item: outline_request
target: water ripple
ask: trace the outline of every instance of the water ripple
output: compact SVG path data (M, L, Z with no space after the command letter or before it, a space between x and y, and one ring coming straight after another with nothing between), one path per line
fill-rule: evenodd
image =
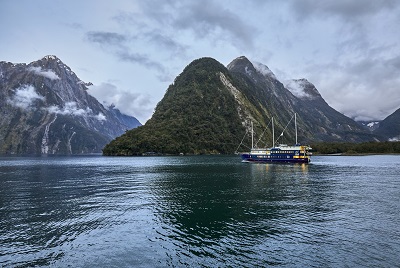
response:
M59 158L0 158L0 266L105 267L258 267L273 266L290 267L394 267L398 265L397 254L400 250L400 232L398 227L400 206L399 156L353 157L314 157L311 165L249 165L241 163L236 157L206 156L202 157L164 157L120 158L95 157Z

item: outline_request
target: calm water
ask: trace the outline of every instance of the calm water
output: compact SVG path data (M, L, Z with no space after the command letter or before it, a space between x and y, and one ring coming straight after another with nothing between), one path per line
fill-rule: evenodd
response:
M83 157L0 158L0 266L11 267L51 266L56 267L250 267L258 266L297 267L400 267L400 156L374 156L340 157L314 156L310 165L243 164L238 157L228 156L112 158L92 156Z

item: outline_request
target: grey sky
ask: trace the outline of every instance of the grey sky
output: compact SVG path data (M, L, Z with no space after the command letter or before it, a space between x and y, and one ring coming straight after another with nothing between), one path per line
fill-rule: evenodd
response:
M89 91L101 101L114 104L124 112L135 116L143 123L150 118L156 105L162 98L168 86L187 64L197 58L210 56L226 65L236 57L244 55L253 61L261 62L269 67L282 82L292 78L306 78L316 86L325 100L334 108L350 117L369 120L382 119L400 107L400 35L397 30L400 23L400 1L394 0L286 0L256 0L250 1L230 0L206 1L186 0L177 1L169 0L160 1L118 0L114 1L82 0L61 1L57 0L0 0L0 24L2 28L0 47L0 59L16 63L34 61L46 55L56 55L74 71L83 81L94 83Z

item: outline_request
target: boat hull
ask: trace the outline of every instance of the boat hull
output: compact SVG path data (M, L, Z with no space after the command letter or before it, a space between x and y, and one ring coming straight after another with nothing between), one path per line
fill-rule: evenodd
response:
M297 157L289 156L285 157L279 156L275 157L273 156L259 155L245 154L241 154L242 161L244 162L265 163L309 163L310 161L310 157L306 156L302 157Z

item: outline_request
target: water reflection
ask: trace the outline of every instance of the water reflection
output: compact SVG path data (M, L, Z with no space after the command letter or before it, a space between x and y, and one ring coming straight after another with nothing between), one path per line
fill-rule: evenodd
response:
M0 227L3 234L7 234L8 239L1 239L2 253L14 260L20 260L17 265L22 266L27 265L49 265L51 261L61 258L64 254L56 248L89 230L95 229L100 224L99 220L87 215L91 212L86 210L79 203L75 202L76 199L88 194L89 188L86 181L82 185L82 172L77 170L44 163L34 164L2 166L0 172L7 175L0 180L1 194Z
M316 267L365 266L392 267L397 265L397 253L400 249L398 228L400 203L399 156L356 158L315 157L310 165L245 164L236 157L216 156L190 157L109 158L103 157L86 158L30 159L0 162L0 266L34 266L47 265L59 267L71 266L88 267L98 266L135 267L196 266L213 267L226 266L231 267L276 265L290 267Z
M171 242L177 246L176 253L181 262L189 264L194 261L189 259L194 256L211 256L218 261L237 263L246 260L242 265L269 265L287 262L284 258L268 258L268 254L276 250L283 250L280 245L270 245L271 241L284 240L288 233L302 234L308 230L300 226L316 220L323 223L326 213L332 210L321 199L320 191L324 183L309 181L309 165L248 164L233 162L231 158L215 166L206 164L194 166L188 165L169 167L159 171L158 176L153 182L152 188L157 199L156 212L164 228L158 230L160 240L167 238L177 242ZM181 256L182 251L187 252L188 256Z

